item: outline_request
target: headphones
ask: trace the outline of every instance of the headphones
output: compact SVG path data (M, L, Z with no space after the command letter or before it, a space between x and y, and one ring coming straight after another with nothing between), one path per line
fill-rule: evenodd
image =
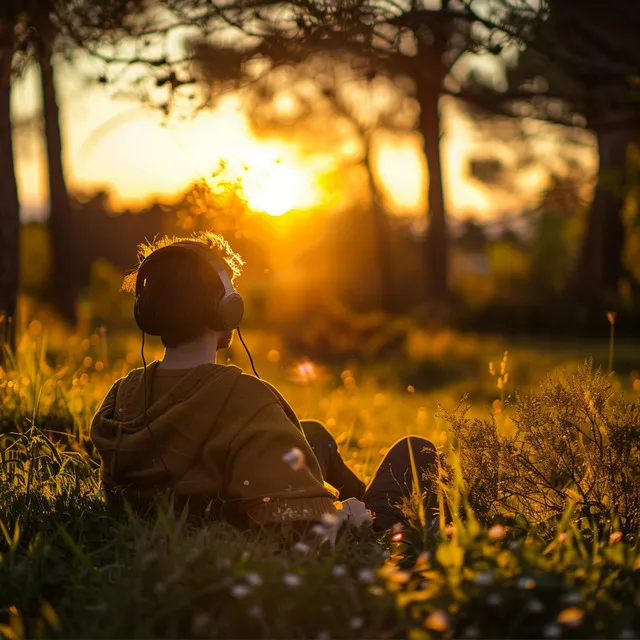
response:
M143 293L148 279L152 272L152 262L157 259L157 255L173 251L190 252L206 263L217 274L224 289L224 295L219 299L212 295L210 301L204 301L207 306L207 316L211 328L218 331L231 331L238 328L244 313L244 303L242 297L234 288L223 264L211 251L202 245L194 242L179 242L156 250L144 259L140 265L136 280L135 292L134 313L135 320L140 330L149 335L158 336L162 333L155 317L145 308Z

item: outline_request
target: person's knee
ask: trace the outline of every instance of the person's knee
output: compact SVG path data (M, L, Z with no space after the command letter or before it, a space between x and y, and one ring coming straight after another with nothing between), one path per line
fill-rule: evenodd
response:
M434 444L426 438L419 436L405 436L397 441L388 452L397 451L402 455L406 455L410 449L415 461L435 461L436 453L436 448Z
M332 447L336 447L336 442L333 436L324 425L323 423L317 420L309 419L300 421L303 432L307 440L313 445L323 445Z

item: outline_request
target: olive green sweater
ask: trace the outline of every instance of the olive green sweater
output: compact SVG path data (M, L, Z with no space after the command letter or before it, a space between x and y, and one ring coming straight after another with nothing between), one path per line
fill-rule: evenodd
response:
M103 484L109 493L118 492L136 504L150 502L166 490L197 513L209 508L236 526L285 522L318 520L324 513L336 514L334 502L337 492L323 481L319 465L303 433L293 410L272 386L252 376L244 374L235 366L206 364L187 371L181 376L158 368L158 361L147 367L146 396L150 403L144 416L145 391L143 369L136 369L113 385L92 423L91 438L102 459ZM167 384L167 377L173 377L173 383ZM159 395L160 388L169 390Z

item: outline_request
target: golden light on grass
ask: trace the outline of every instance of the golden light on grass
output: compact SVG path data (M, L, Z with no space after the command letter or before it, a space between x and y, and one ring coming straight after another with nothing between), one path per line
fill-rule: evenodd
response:
M318 366L308 359L303 359L300 361L296 362L290 372L290 379L294 382L302 384L310 384L318 380L321 372Z

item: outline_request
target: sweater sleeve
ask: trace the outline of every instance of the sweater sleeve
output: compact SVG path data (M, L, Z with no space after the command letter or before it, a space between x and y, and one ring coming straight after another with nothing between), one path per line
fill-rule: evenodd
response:
M323 514L335 514L334 497L324 484L318 462L304 436L289 419L278 401L263 407L244 425L231 442L226 473L226 496L239 503L240 511L245 513L249 519L259 525L282 522L319 520Z

